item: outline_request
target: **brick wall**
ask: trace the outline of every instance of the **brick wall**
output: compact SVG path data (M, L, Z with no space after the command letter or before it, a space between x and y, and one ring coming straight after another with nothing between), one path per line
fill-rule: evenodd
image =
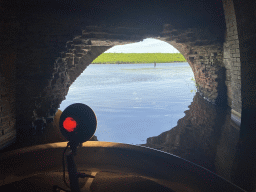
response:
M164 29L164 38L160 39L169 43L182 53L185 58L190 65L194 73L198 91L205 99L212 103L220 105L225 105L227 102L227 89L225 84L226 76L226 70L223 63L223 46L220 40L222 34L221 33L217 35L206 29L200 29L192 28L184 30L185 29L174 29L171 25L166 25Z
M17 48L17 46L15 46L15 42L18 40L19 24L17 21L17 12L11 10L5 7L5 3L11 3L6 1L7 2L1 1L1 12L2 12L0 28L0 43L1 41L0 50L0 149L6 147L10 144L16 140L17 133L16 132L16 109L15 100L16 76L15 78L16 72Z
M235 172L234 170L232 177L232 182L239 186L247 191L255 191L256 189L255 180L256 182L256 168L255 164L256 160L254 153L256 150L256 105L256 48L255 44L256 40L256 35L255 31L256 27L256 1L250 0L247 1L233 0L234 11L236 18L237 31L239 40L239 44L241 69L241 88L242 108L241 121L240 132L240 136L235 157L236 161L234 165Z
M207 100L215 104L217 104L221 105L226 104L226 88L223 82L226 78L225 73L225 69L223 68L222 57L223 57L221 48L217 46L207 46L205 47L194 47L193 50L198 53L194 59L193 63L194 65L194 73L196 81L198 85L198 90L201 95Z
M230 126L230 112L228 109L213 105L206 101L197 93L196 93L190 106L188 106L188 110L184 112L185 116L178 121L176 126L167 131L164 132L157 136L149 137L146 144L142 144L142 146L146 146L167 152L181 157L192 162L193 162L210 170L230 181L231 180L230 175L232 171L232 167L234 160L234 152L239 136L239 131L237 128Z
M1 65L0 72L0 149L5 147L15 141L16 137L16 130L15 126L16 122L15 103L15 66L14 64L16 56L15 54L3 54L0 58Z
M242 107L241 96L241 69L240 54L238 34L237 27L236 17L234 9L233 1L231 0L223 0L223 4L225 13L226 27L226 39L223 48L224 59L223 61L225 66L227 70L227 77L226 81L228 97L228 101L232 109L232 114L240 118L241 118L241 111Z
M180 46L180 51L188 61L195 75L199 91L205 98L214 103L222 103L225 99L225 85L221 82L225 82L225 72L222 65L222 26L224 21L223 17L218 17L216 12L211 14L206 11L194 9L190 7L192 12L185 10L176 11L180 7L177 3L176 8L169 1L162 4L157 9L152 7L152 11L163 14L154 16L150 11L149 17L153 16L152 22L144 22L151 19L142 11L137 13L143 15L142 20L135 19L134 15L130 15L132 4L127 4L127 7L122 4L117 3L117 7L113 8L110 4L108 10L103 14L104 18L99 13L89 16L88 13L88 7L84 1L80 1L75 4L81 8L72 10L68 7L53 7L49 4L35 4L31 2L15 4L6 1L8 5L6 9L9 13L18 13L18 17L11 22L17 21L19 25L18 29L5 27L7 30L2 33L10 35L3 38L11 42L12 46L16 46L17 52L15 67L17 72L15 76L15 93L14 95L16 108L15 110L17 130L19 137L25 140L29 138L34 131L32 122L38 119L42 119L47 122L47 117L53 117L62 100L64 100L70 85L82 72L91 61L107 48L98 46L114 46L104 44L108 41L115 41L121 44L135 42L144 38L162 36L163 23L172 23L175 30L167 34L165 41ZM89 46L93 53L79 48L79 46L71 48L66 47L66 43L71 40L75 44L80 44L81 39L72 39L78 35L82 35L82 39L89 39L102 40L104 43L97 45L93 44ZM115 21L111 15L121 8L125 9L127 14L122 14ZM72 51L76 51L75 62L75 66L72 66ZM194 8L202 7L202 2L195 1ZM143 0L140 8L147 10L150 7L145 7ZM13 18L5 13L5 20ZM86 57L81 56L82 51L87 53ZM8 88L9 85L1 85L1 87ZM193 18L187 15L194 13ZM221 25L216 28L216 22ZM87 28L91 25L98 27ZM65 56L59 54L63 51ZM177 21L173 18L180 18ZM8 45L4 45L5 50ZM11 94L11 89L7 92ZM6 78L2 81L6 82Z

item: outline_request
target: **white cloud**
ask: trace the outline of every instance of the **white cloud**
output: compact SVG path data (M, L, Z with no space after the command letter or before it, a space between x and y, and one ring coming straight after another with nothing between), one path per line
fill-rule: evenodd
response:
M179 53L179 51L171 45L165 42L158 40L150 38L147 38L140 42L136 43L129 44L123 45L118 45L111 48L104 53Z

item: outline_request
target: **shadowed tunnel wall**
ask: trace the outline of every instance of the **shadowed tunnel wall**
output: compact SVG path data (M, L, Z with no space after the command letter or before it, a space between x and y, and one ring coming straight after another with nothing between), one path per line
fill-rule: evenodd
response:
M69 2L56 0L40 2L32 1L1 1L2 20L1 18L0 83L1 96L0 101L0 149L17 140L23 142L32 136L34 122L39 119L46 123L52 119L59 105L66 95L71 84L94 58L112 46L139 41L145 38L150 37L168 42L180 51L188 61L195 75L199 93L209 101L221 105L228 104L232 109L232 113L235 118L242 119L241 130L246 130L255 108L255 46L255 1L224 0L223 2L215 0L196 1L190 0L178 1L174 0L148 1L148 2L132 0L128 3L124 1L75 1ZM254 125L252 121L250 126Z

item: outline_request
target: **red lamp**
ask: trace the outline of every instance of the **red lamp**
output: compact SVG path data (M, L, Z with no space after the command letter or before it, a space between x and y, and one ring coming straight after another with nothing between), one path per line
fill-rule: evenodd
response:
M72 143L77 144L87 141L93 136L96 130L97 124L97 119L95 114L93 110L88 106L84 104L80 103L76 103L67 107L62 113L60 117L59 125L61 133L65 136L64 137Z

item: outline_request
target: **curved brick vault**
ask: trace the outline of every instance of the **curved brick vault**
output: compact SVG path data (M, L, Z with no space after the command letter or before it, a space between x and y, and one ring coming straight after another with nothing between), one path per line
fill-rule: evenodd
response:
M241 104L240 89L239 70L239 66L234 67L238 70L232 73L232 67L230 63L235 52L236 61L239 61L238 42L229 36L229 28L225 31L225 23L222 3L217 2L205 3L182 5L176 2L174 6L164 1L156 4L152 1L153 8L137 2L128 6L121 1L114 6L110 4L101 5L81 2L73 5L62 3L62 7L58 7L53 3L40 5L29 2L17 4L22 9L8 8L8 2L6 6L5 37L3 41L5 45L2 51L2 67L1 80L2 116L1 116L3 145L8 141L14 139L15 131L15 123L20 135L29 135L31 125L38 119L46 120L53 117L61 101L65 99L69 87L73 82L96 57L114 45L123 44L139 41L147 37L153 37L169 43L179 50L184 56L192 68L200 94L211 102L222 105L227 102L236 112L241 113ZM229 38L234 41L235 49L230 52L229 45ZM101 12L97 13L92 11L100 7ZM226 18L227 22L235 23ZM4 103L5 98L10 100ZM237 37L237 31L233 32ZM9 6L13 4L9 1ZM120 8L124 13L120 13ZM169 6L170 10L165 8ZM120 17L115 14L119 13ZM212 13L208 13L210 9Z
M22 138L29 139L31 135L31 128L39 118L47 123L55 114L61 102L67 94L69 87L74 81L96 57L111 47L117 45L135 42L151 37L170 43L183 54L193 71L198 87L198 92L207 100L215 104L231 106L233 117L240 118L242 114L241 130L246 132L247 122L256 106L255 71L256 56L255 43L255 2L251 0L244 1L232 0L205 0L201 1L191 0L178 1L174 0L147 1L133 0L106 1L81 0L71 1L50 1L38 2L31 0L25 1L12 1L1 1L2 20L1 25L1 53L0 84L0 148Z

